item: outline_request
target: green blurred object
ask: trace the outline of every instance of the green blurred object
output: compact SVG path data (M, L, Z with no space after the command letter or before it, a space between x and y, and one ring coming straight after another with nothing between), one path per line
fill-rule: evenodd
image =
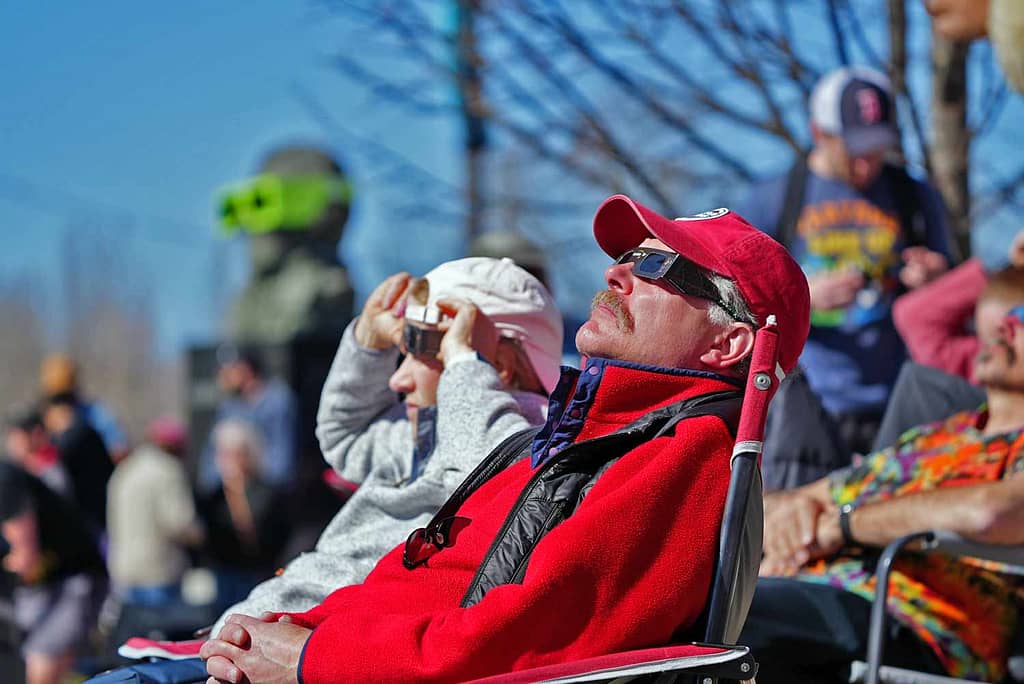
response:
M350 184L343 178L332 175L284 175L265 173L231 185L218 192L217 208L220 225L223 232L229 235L241 230L255 234L262 234L282 230L306 231L320 219L331 204L350 204L352 192Z

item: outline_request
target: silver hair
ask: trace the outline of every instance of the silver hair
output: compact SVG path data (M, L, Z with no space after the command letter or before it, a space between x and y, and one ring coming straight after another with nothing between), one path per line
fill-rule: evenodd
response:
M725 328L737 320L752 325L756 331L760 323L750 309L734 281L716 273L701 269L716 288L719 294L719 298L736 314L735 318L726 311L721 305L713 304L708 310L708 318L713 324ZM736 374L744 381L749 373L751 357L748 355L735 365L734 369Z
M264 473L264 441L261 431L254 425L246 421L234 418L228 418L221 421L215 426L212 437L215 450L239 450L245 454L254 472L260 474Z
M751 324L756 328L760 323L751 311L734 281L716 273L705 271L705 273L717 290L720 298L726 305L734 311L736 315L735 320L721 305L715 305L709 309L709 317L712 323L722 326L726 326L738 319L739 321Z

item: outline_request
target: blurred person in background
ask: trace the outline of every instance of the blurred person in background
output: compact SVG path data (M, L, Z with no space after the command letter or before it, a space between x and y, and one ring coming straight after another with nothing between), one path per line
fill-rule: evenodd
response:
M924 4L933 18L935 31L948 39L956 41L969 41L986 36L990 38L1008 84L1019 93L1024 93L1024 4L1018 0L925 0Z
M262 477L264 482L278 488L287 488L294 474L297 443L297 411L295 398L289 387L277 377L267 378L260 358L250 349L241 349L231 345L224 345L218 351L219 368L217 378L218 384L225 397L218 408L214 427L228 420L244 422L258 429L261 447ZM200 457L199 470L199 491L204 494L214 491L221 482L221 474L216 462L216 441L212 435Z
M114 465L99 433L91 427L85 418L75 394L65 393L51 396L45 401L42 416L45 427L57 449L61 464L67 473L74 501L98 534L106 530L106 506L107 484L114 469Z
M0 530L9 550L3 557L3 568L17 577L18 583L13 592L14 611L17 623L25 635L21 649L24 658L27 684L58 684L72 666L75 657L87 644L107 588L106 572L93 535L80 511L38 479L14 464L0 462Z
M115 462L127 455L129 448L128 439L112 412L101 402L83 397L80 386L80 375L78 366L70 357L63 354L54 354L45 358L40 367L40 386L44 400L57 395L72 395L80 412L87 423L99 433L109 454Z
M992 338L1011 307L1024 304L1024 231L1020 231L1013 239L1002 262L1010 265L993 272L981 257L972 258L929 284L903 296L895 304L893 314L895 324L906 344L912 360L976 382L974 375L974 359L981 348L982 340Z
M869 452L906 351L890 316L894 300L901 292L924 285L948 268L948 239L943 206L935 188L910 176L905 169L885 163L888 155L900 142L890 84L883 74L866 68L843 68L827 74L815 87L810 100L810 124L814 145L806 159L800 159L788 173L755 187L744 215L788 248L809 277L812 310L811 331L799 365L803 373L787 379L773 403L768 422L763 463L766 490L802 485L850 462L850 454Z
M147 442L139 446L117 466L108 486L108 529L109 541L108 564L114 589L124 603L154 607L176 605L180 600L180 581L188 565L187 547L197 547L203 540L203 529L197 514L187 473L182 461L186 446L185 427L173 417L161 417L152 421L147 428Z
M293 560L280 575L263 582L243 601L225 612L213 630L216 635L230 613L256 615L269 610L305 610L319 603L336 587L361 581L376 561L417 526L424 524L475 465L481 451L489 451L513 433L544 422L548 394L558 377L562 330L559 312L550 294L539 281L507 259L469 258L442 264L417 281L404 272L389 277L374 290L359 317L347 326L322 393L317 430L324 456L339 474L360 486L321 535L315 550ZM449 300L444 334L437 349L418 349L404 334L406 326L422 325L418 315ZM426 301L405 304L412 291L426 285Z
M244 597L255 584L275 571L289 531L283 497L266 479L264 461L264 448L260 430L255 426L235 417L218 422L213 432L214 457L220 488L199 497L199 511L208 533L203 555L210 562L217 581L217 604L223 606L230 605Z
M41 414L35 410L29 410L16 415L8 422L5 440L6 451L9 458L29 472L38 477L55 491L65 495L71 495L71 485L66 472L61 464L59 454L44 426Z

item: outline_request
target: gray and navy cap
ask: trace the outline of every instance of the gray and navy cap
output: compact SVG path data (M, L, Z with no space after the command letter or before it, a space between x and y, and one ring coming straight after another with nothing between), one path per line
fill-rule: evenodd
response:
M899 134L896 125L896 113L889 80L885 75L872 69L854 67L839 69L828 74L820 80L813 90L810 101L810 119L824 133L841 137L850 153L856 155L893 146L899 142Z

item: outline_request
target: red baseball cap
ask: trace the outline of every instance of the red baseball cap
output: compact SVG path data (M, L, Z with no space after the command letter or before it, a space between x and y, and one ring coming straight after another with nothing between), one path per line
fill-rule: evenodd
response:
M810 308L808 286L803 271L782 245L731 210L722 208L672 220L662 216L624 195L614 195L603 202L596 212L593 223L594 235L601 248L614 259L651 237L656 238L687 259L704 268L734 281L753 314L762 324L770 314L776 316L779 333L779 363L788 374L796 364L808 335Z

